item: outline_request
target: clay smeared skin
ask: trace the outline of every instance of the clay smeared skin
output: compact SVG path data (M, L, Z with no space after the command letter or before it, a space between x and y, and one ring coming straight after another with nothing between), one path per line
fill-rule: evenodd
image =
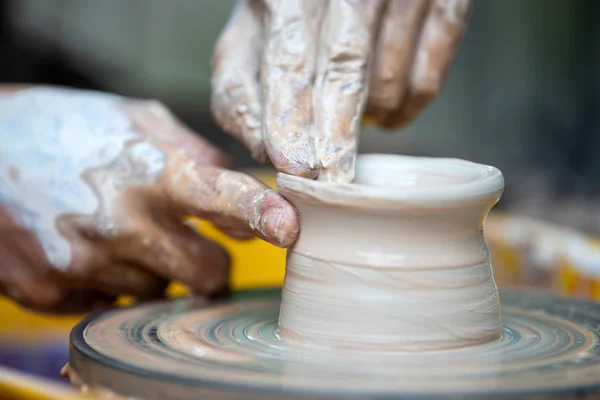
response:
M25 306L44 311L80 312L90 308L109 304L121 293L144 298L162 295L169 279L181 281L197 294L210 296L228 283L230 259L224 249L201 236L185 223L185 216L193 215L209 220L231 236L239 238L255 235L283 248L292 244L298 231L296 212L278 193L249 176L224 169L230 164L228 158L174 118L169 111L157 102L132 100L58 88L47 89L7 90L0 99L5 105L14 101L37 101L34 109L45 113L44 96L66 103L75 96L77 106L96 96L90 107L100 104L126 118L130 133L123 136L122 147L115 157L106 159L102 165L89 165L73 183L52 177L52 168L38 172L16 161L0 173L0 199L7 199L9 207L0 203L0 249L0 263L5 266L0 273L0 290ZM69 148L69 133L59 124L61 131L50 135L58 135L62 145L12 140L9 132L3 132L0 153L12 151L13 161L18 159L22 147L49 146L44 155L68 170L71 153L85 150L81 148ZM57 200L62 208L51 226L23 222L41 216L56 213L52 206ZM69 211L62 201L76 194L92 204ZM35 184L38 209L26 206L33 200L19 195ZM94 110L90 109L88 114L66 116L62 124L92 118ZM74 192L54 192L55 180ZM61 254L55 244L67 243L68 254ZM12 123L19 116L4 113L4 117ZM92 191L93 197L83 197L76 191ZM101 144L102 132L90 146ZM48 247L57 249L51 258L47 251ZM48 235L48 229L56 229L56 235ZM91 207L92 213L77 212ZM45 226L44 233L36 229ZM74 129L75 134L86 134Z
M65 288L54 268L48 263L43 250L35 236L15 222L13 218L4 210L0 207L0 251L2 267L0 271L0 292L25 306L42 312L65 313L77 313L87 311L99 307L105 307L111 303L112 298L94 290L79 289L75 288L69 289Z
M333 1L329 2L322 33L322 45L319 49L319 60L315 85L315 94L313 103L314 129L313 135L321 168L317 179L332 182L349 182L354 178L355 160L358 149L358 136L363 112L368 96L368 75L371 49L376 35L376 25L384 1L378 0L362 0L357 2L341 1Z
M257 81L260 67L260 56L264 47L263 39L264 31L261 20L263 13L263 4L259 1L239 1L233 14L218 42L213 58L213 94L211 108L215 119L224 130L228 132L250 149L253 157L261 162L267 162L267 157L262 138L261 121L262 116L260 88ZM244 37L244 42L238 39Z
M213 86L212 109L216 119L223 129L244 143L256 159L263 162L269 158L278 170L297 176L333 182L349 182L353 179L360 127L364 112L384 128L402 127L413 121L428 104L440 93L470 16L471 0L240 0L230 20L217 43L213 60Z
M372 106L381 126L388 128L402 127L412 122L418 115L442 90L452 62L463 36L465 27L471 12L471 4L469 0L434 0L429 7L428 13L422 23L422 30L413 54L414 59L411 71L396 109L384 107L380 112L376 104ZM389 64L395 62L384 54L379 61L383 64ZM419 22L422 18L417 9L416 18ZM393 86L400 82L392 82ZM374 75L375 81L379 75ZM398 16L402 14L396 10ZM372 91L377 94L377 89Z

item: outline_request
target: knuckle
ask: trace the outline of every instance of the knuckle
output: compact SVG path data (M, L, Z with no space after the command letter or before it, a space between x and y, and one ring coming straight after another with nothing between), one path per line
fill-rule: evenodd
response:
M124 224L119 232L119 239L124 242L129 241L139 241L144 247L148 247L152 246L153 242L153 236L145 233L146 229L140 221L136 221L129 224Z
M271 65L272 69L271 73L270 73L273 78L282 78L286 80L293 80L297 82L297 84L303 87L308 86L312 81L313 75L313 71L309 64L305 55L288 52L282 50L273 61Z
M275 18L270 34L269 48L266 54L264 62L270 76L283 74L290 75L296 79L310 81L312 74L312 55L314 51L314 38L306 21L298 14L295 13L287 17L283 17Z
M241 74L234 74L226 77L221 77L213 86L213 94L211 97L211 108L214 114L223 118L227 117L231 114L257 114L259 107L258 100L252 88L252 83L247 81Z
M367 62L366 54L367 52L365 47L364 49L364 44L359 41L354 41L351 39L335 42L330 49L329 64L332 69L336 69L340 71L344 71L353 72L362 71L366 68Z
M337 81L341 82L346 90L353 92L357 91L363 88L363 83L365 78L367 63L367 59L365 55L365 51L350 43L346 43L342 42L332 47L328 61L327 78L328 81Z
M101 216L92 221L87 221L79 226L78 229L79 234L85 239L93 242L101 240L113 240L120 236L123 229L117 222L116 219L108 216Z
M446 21L450 23L459 23L465 20L468 16L470 12L471 4L470 0L435 0L433 7L433 13L438 16L441 20Z
M254 82L249 80L243 75L236 76L230 77L229 81L226 81L224 93L230 98L236 100L236 103L250 103L256 100L256 96L253 95L253 90L251 89L254 83Z
M235 171L223 170L216 178L214 186L217 196L229 199L237 198L242 195L259 187L260 183L253 177Z
M156 246L153 246L152 255L154 265L172 278L176 277L184 281L189 281L195 271L195 265L186 257L184 255L181 250L173 245L163 241L163 242Z

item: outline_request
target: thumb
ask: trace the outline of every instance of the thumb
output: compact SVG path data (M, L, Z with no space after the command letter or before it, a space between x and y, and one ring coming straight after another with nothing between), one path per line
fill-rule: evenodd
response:
M163 178L167 196L178 206L199 217L210 221L232 219L232 223L241 222L246 225L255 235L279 247L287 247L293 244L296 239L299 228L296 210L280 194L249 175L213 167L199 165L182 153L178 153L169 164Z

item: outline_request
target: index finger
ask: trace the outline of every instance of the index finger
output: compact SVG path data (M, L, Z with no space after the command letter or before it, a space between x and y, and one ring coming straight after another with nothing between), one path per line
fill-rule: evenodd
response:
M317 40L320 26L321 15L325 4L322 0L269 0L267 4L271 14L270 29L262 67L261 80L263 88L264 113L263 133L266 149L269 157L277 169L290 174L311 178L316 177L318 168L316 161L314 147L310 137L311 104Z
M178 206L184 208L187 214L192 214L210 221L217 220L231 219L233 223L242 221L257 236L279 247L288 247L294 243L299 229L298 220L295 208L284 199L279 193L252 177L238 172L212 167L200 166L179 153L169 164L163 176L167 196Z
M313 108L314 120L313 135L321 168L318 180L348 182L354 178L354 166L357 150L357 143L361 120L367 98L368 86L367 78L370 59L370 54L383 1L379 0L361 0L357 1L331 0L328 5L323 28L323 46L319 50Z

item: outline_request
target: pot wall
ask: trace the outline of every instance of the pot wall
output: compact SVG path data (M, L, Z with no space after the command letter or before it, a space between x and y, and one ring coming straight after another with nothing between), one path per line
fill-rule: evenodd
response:
M289 184L287 176L281 176L278 182L280 191L298 210L301 228L297 242L288 252L278 333L282 339L307 345L376 350L422 351L464 347L496 340L500 333L500 309L498 292L492 273L489 251L483 236L483 220L500 195L503 184L501 180L484 195L479 189L476 202L466 193L463 205L455 198L445 206L441 203L432 208L430 200L423 206L414 201L401 205L402 200L390 195L389 208L377 210L369 198L369 186L365 186L364 208L353 194L345 203L341 199L349 193L343 185L338 188L346 194L336 198L319 196L318 192L324 183L293 178L295 184ZM328 193L335 192L336 185L326 185ZM410 157L400 157L399 162L410 163ZM479 168L478 164L469 163L461 166ZM451 177L452 186L456 184L456 177ZM444 190L437 182L435 190Z

